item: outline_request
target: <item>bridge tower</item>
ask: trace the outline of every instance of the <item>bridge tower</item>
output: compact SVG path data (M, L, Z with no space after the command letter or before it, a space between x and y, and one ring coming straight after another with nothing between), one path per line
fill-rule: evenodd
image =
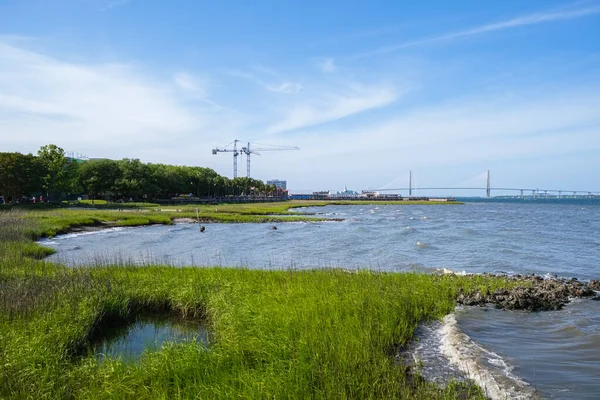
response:
M487 180L486 193L486 197L489 198L491 197L491 185L490 176L490 172L488 169L487 174Z
M413 196L412 195L412 172L410 169L409 174L409 197Z

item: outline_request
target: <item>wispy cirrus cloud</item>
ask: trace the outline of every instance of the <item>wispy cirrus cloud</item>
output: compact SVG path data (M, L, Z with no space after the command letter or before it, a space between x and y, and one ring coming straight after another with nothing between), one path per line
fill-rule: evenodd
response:
M284 82L278 85L266 85L267 90L274 92L281 93L290 94L294 94L298 93L302 90L303 86L300 84L296 82Z
M200 101L213 107L216 111L221 111L225 110L237 113L239 112L222 105L210 99L209 87L209 83L207 79L198 77L186 72L178 72L173 75L173 81L178 89L179 89L184 93L188 95L195 100Z
M558 21L580 18L600 13L600 6L591 6L591 7L531 14L518 17L509 20L488 24L465 30L417 40L409 41L395 45L387 46L371 51L356 55L351 58L359 58L395 52L407 48L422 46L443 42L448 42L461 39L492 32L525 26Z
M199 82L199 80L188 73L183 72L179 72L174 74L173 79L176 85L182 89L186 91L191 92L200 97L207 97L208 93L205 82Z
M342 92L331 92L317 93L285 109L283 118L278 122L272 125L267 129L267 133L277 133L315 126L324 123L334 121L367 111L388 105L396 101L402 93L392 86L375 86L353 85Z
M303 85L299 83L283 79L279 74L269 69L262 67L255 67L252 69L263 75L268 75L269 77L260 76L256 73L245 71L230 69L226 70L225 73L231 76L242 78L255 83L264 89L271 92L286 94L297 94L303 89Z

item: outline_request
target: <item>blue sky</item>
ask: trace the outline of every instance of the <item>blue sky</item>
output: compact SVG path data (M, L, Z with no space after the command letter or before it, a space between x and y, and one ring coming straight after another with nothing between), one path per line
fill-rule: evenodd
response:
M91 157L138 158L144 161L206 166L231 177L231 154L211 155L211 149L238 140L300 147L300 151L266 152L252 160L252 176L260 179L285 178L292 190L338 190L406 186L411 169L417 186L485 186L484 170L491 170L493 186L600 191L600 30L600 1L441 1L415 2L379 1L286 1L30 0L0 0L0 151L34 152L48 142Z

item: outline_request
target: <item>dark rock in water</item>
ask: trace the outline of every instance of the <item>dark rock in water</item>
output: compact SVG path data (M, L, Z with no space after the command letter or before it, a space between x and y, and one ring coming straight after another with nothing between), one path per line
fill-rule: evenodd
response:
M559 310L573 298L582 298L596 296L591 282L587 284L576 279L544 279L538 276L527 276L515 275L513 279L524 285L509 289L501 288L492 293L483 294L479 291L468 293L461 292L457 297L457 304L482 306L488 304L493 304L499 309L538 311Z
M600 279L598 280L591 280L589 286L594 290L600 291Z
M590 297L595 295L594 289L593 289L588 285L586 285L580 282L576 282L576 283L570 286L568 290L571 297Z
M271 229L276 230L277 230L277 228L274 224L274 227L273 225Z
M205 226L201 226L200 228L200 232L204 232L205 230Z

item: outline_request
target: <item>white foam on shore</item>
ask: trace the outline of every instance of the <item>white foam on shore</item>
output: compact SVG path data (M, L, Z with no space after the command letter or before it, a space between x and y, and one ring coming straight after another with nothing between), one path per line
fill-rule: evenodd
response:
M473 275L472 273L467 273L465 270L461 271L455 271L445 268L441 268L443 269L436 269L437 272L441 272L443 274L449 274L456 275L460 276Z
M535 392L530 385L511 373L512 367L508 365L502 357L495 353L487 350L477 344L467 335L459 330L454 313L444 317L440 330L441 341L440 350L450 361L454 365L470 379L477 383L482 389L485 395L493 400L520 399L535 399ZM486 368L485 363L491 366Z

